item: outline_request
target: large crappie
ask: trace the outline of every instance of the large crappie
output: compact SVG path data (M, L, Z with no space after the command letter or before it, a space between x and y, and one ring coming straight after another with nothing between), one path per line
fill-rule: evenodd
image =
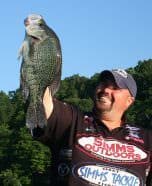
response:
M45 90L48 86L53 96L59 88L61 78L61 74L62 56L60 42L57 36L53 30L47 26L42 16L34 14L27 16L24 22L26 32L24 41L20 50L20 54L22 57L22 62L20 72L20 82L21 88L24 98L28 104L26 116L26 124L28 128L32 129L38 126L42 128L47 124L45 113L42 101Z

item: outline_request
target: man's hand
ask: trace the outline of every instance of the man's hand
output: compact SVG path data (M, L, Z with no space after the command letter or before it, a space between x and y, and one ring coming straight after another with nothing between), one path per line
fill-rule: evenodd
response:
M46 117L48 119L50 117L53 110L53 103L51 93L48 87L47 87L44 93L43 99L43 103L45 111Z

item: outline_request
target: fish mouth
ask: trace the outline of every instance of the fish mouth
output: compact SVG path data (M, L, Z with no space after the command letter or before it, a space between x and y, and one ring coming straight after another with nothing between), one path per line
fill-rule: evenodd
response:
M24 21L24 24L26 28L29 27L30 27L31 23L27 17ZM40 39L34 35L28 33L29 36L35 41L40 41Z
M31 35L29 35L32 39L32 40L36 41L40 41L40 39L35 36Z

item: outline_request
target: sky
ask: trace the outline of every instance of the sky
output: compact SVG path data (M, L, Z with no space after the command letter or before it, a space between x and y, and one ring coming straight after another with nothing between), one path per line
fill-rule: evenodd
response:
M24 39L25 31L23 21L29 14L34 13L42 15L48 26L52 28L55 31L59 38L61 43L63 60L62 73L62 79L77 74L81 76L91 77L96 73L106 69L112 69L121 68L126 69L130 67L135 67L139 61L147 60L152 58L152 1L150 0L68 0L29 0L31 1L23 0L7 0L1 1L0 10L0 81L0 90L6 92L13 91L19 88L20 80L20 71L21 61L18 61L18 51Z

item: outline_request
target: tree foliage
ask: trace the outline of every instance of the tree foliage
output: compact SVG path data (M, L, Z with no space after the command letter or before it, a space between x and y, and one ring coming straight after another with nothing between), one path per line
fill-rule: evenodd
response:
M132 74L134 77L136 81L138 89L138 91L135 103L133 109L132 107L132 111L134 114L133 119L134 117L134 122L146 128L152 128L152 60L150 59L146 61L139 61L138 65L134 68L130 68L129 70ZM131 115L131 112L130 113Z
M38 142L33 140L28 130L25 126L25 106L23 102L22 97L19 90L11 92L7 95L1 91L0 98L0 102L4 104L0 104L0 111L1 115L0 120L0 163L1 167L0 172L0 185L9 186L19 186L23 185L25 186L34 185L35 180L39 180L39 183L45 176L44 180L48 180L48 168L50 165L51 157L50 150L45 146ZM43 173L43 177L35 176L34 177L35 173L42 175ZM40 185L44 185L44 181L43 183Z

